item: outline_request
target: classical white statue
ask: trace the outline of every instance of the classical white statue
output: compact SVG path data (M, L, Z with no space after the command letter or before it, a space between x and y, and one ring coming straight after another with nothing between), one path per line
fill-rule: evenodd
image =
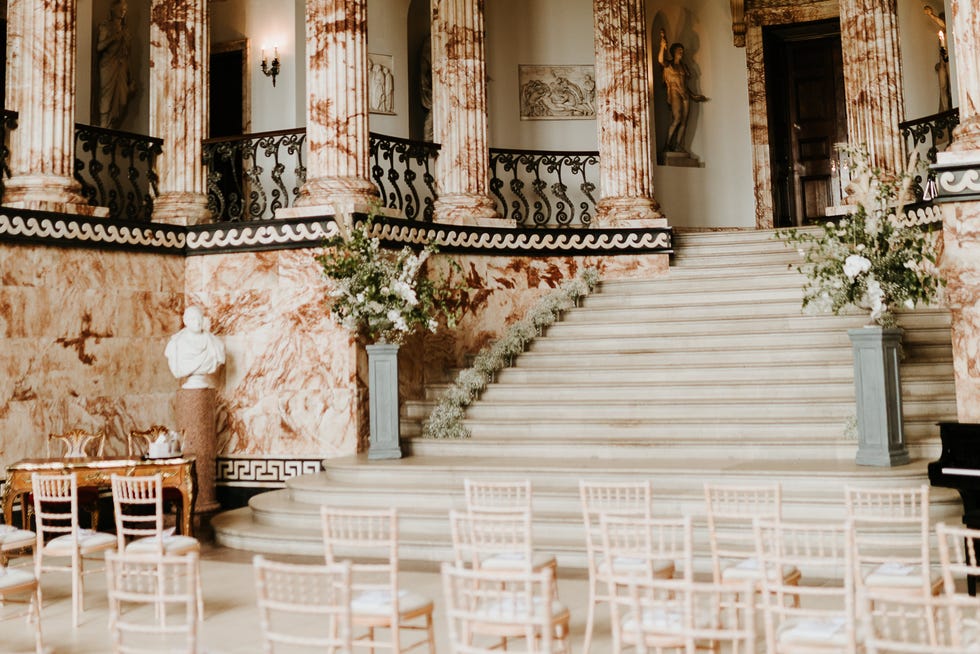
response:
M166 347L165 352L171 372L177 379L188 378L181 388L188 389L213 388L214 384L209 376L225 363L225 349L221 339L209 332L202 308L190 305L183 314L184 328L171 337Z

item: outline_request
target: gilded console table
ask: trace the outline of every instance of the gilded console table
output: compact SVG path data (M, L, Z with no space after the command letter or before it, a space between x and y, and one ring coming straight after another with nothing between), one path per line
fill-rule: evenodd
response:
M161 473L163 489L175 488L182 496L180 533L187 535L192 533L192 512L196 494L196 469L194 456L180 456L171 458L147 459L136 457L91 457L67 459L63 458L48 458L24 459L8 466L6 479L0 498L6 524L11 524L14 500L32 490L31 475L35 473L48 474L61 474L76 473L79 487L111 488L111 475L143 476Z

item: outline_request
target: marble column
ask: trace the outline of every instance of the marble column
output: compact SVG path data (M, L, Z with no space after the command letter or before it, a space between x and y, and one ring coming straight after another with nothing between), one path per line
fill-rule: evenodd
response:
M951 314L951 329L958 418L960 423L980 423L980 201L975 200L980 193L980 59L980 16L973 1L967 0L952 0L947 25L951 31L947 38L956 60L956 68L960 124L953 132L954 139L947 151L938 153L936 166L938 194L936 201L942 203L944 248L942 266L947 283L946 295Z
M951 0L950 5L951 18L946 24L951 30L950 38L955 58L960 122L954 133L954 141L949 150L956 151L975 151L980 155L980 13L974 0Z
M6 106L18 113L18 127L10 131L10 153L8 161L12 177L5 182L4 205L22 208L104 216L108 214L108 209L89 206L80 193L80 185L73 177L74 155L76 22L76 0L11 0L8 5L8 20L6 76Z
M154 201L153 220L173 224L193 225L210 221L206 191L206 169L202 162L202 141L208 134L208 62L209 41L207 0L152 0L150 34L150 125L154 135L164 140L163 153L157 160L160 194Z
M435 205L435 218L438 222L460 224L500 223L494 199L489 194L489 164L484 16L484 0L432 0L431 9L432 34L433 116L435 138L441 145L437 163L438 200Z
M378 192L370 177L370 144L368 114L367 0L308 0L306 4L307 102L307 143L308 149L307 180L302 188L294 210L279 211L276 216L301 215L316 207L318 213L341 213L369 210L378 199Z
M651 143L648 64L645 11L645 0L594 0L597 118L599 145L601 199L597 202L597 221L600 226L625 225L666 225L653 194L651 167Z
M867 147L873 164L892 171L905 170L904 147L898 125L903 120L904 108L896 0L840 0L840 17L848 126L848 140L853 145Z

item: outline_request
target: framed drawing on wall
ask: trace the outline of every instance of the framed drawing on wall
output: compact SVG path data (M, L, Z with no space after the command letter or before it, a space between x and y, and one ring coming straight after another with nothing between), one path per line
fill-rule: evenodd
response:
M550 120L595 119L595 96L596 90L594 66L590 65L519 65L519 84L520 116L521 120Z
M395 115L394 106L394 90L393 59L391 55L368 53L369 71L369 113Z

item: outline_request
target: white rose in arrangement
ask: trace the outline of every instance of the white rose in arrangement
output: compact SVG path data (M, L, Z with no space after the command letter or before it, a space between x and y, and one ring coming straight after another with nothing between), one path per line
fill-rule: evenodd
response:
M853 280L859 275L870 270L871 266L871 262L865 257L858 255L850 255L845 260L843 268L843 272L849 279Z

